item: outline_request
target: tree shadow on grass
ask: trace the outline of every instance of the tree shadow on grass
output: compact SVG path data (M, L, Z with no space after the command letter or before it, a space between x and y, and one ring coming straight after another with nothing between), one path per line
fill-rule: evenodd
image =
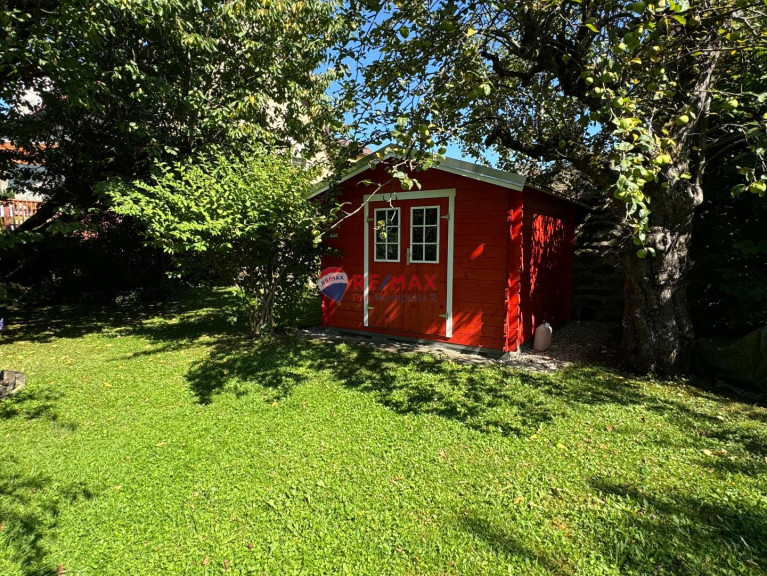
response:
M342 386L372 394L378 402L399 413L414 413L433 414L462 423L472 429L509 435L528 434L566 410L562 404L539 391L540 376L528 373L509 371L498 365L461 364L443 360L429 354L409 354L383 352L370 347L345 345L325 350L311 365L314 370L327 370Z
M723 441L737 442L738 445L751 455L760 459L767 459L767 425L752 426L748 428L738 427L734 426L730 423L725 422L718 428L706 432L705 435L710 438Z
M129 333L141 334L145 322L162 325L147 331L149 335L167 341L188 340L205 335L218 334L229 331L225 312L236 307L237 295L230 291L189 288L172 300L142 302L132 299L86 304L39 306L16 310L6 315L2 343L9 344L20 340L41 343L57 339L79 338L88 334L119 330Z
M461 422L473 429L510 435L529 434L556 416L575 410L602 405L638 406L665 416L680 428L708 430L712 435L722 430L722 423L712 415L688 402L646 393L634 378L602 366L576 366L556 374L536 374L497 365L460 364L438 359L429 354L391 353L372 346L313 341L308 339L278 338L255 341L244 338L242 332L226 321L237 303L237 295L230 291L195 291L176 302L162 303L158 308L140 311L127 323L117 315L109 321L122 326L120 334L144 337L153 344L150 348L132 353L132 357L157 355L202 341L210 346L209 356L189 369L186 378L200 403L209 403L215 395L225 390L240 396L247 394L256 386L268 391L268 401L284 397L298 384L323 372L344 387L370 393L380 403L400 413L430 413ZM710 392L687 387L688 392L725 407L733 401ZM754 409L755 418L761 413Z
M472 428L484 431L495 431L507 435L529 434L555 417L569 412L601 405L640 406L644 409L669 416L680 428L697 429L705 425L710 428L723 425L720 420L704 411L695 409L691 404L647 394L636 380L617 371L598 366L578 366L552 375L522 371L496 364L463 364L442 360L429 354L397 354L362 345L341 345L324 349L310 359L310 366L317 370L327 370L344 386L373 394L379 402L399 412L431 413L462 422ZM727 405L729 400L690 390L690 392Z
M227 390L239 397L247 395L254 385L272 391L267 396L267 401L274 401L286 397L294 387L307 379L308 374L304 371L307 351L297 347L295 341L275 338L256 341L239 338L230 338L217 342L208 357L192 366L185 377L200 404L210 404L214 396Z
M616 500L627 505L612 507L610 516L592 524L598 527L593 539L606 558L610 559L623 570L634 571L654 570L658 573L667 573L692 576L726 573L740 574L761 573L767 553L767 510L757 502L749 503L743 499L728 499L725 495L718 501L679 491L671 491L661 494L643 490L639 487L597 478L590 484L600 497Z
M678 428L719 430L720 438L724 438L726 417L722 416L736 404L739 418L767 423L767 412L758 405L743 402L743 398L732 398L720 395L712 391L671 381L665 384L669 390L683 389L686 400L645 392L638 377L605 367L586 365L577 365L541 379L539 389L564 400L571 406L591 406L600 405L639 406L646 410L670 418ZM708 404L706 409L696 409L697 402L691 402L690 397Z
M755 477L765 477L767 474L767 462L761 457L748 456L739 458L735 457L731 459L727 457L718 457L712 462L709 461L701 462L701 465L709 467L717 472L721 477L723 481L730 480L733 475L739 475Z
M565 554L556 555L539 550L525 543L523 537L516 537L500 528L490 521L476 516L463 516L459 521L460 526L474 537L486 543L499 555L509 557L520 557L539 565L548 574L552 576L568 576L575 571Z
M294 386L322 372L342 386L371 394L380 403L400 413L430 413L460 422L473 429L510 435L528 434L556 416L584 407L603 405L640 405L645 409L669 416L678 427L708 429L712 435L722 430L721 423L691 403L646 394L634 379L600 366L577 366L556 374L535 374L496 365L465 365L437 359L431 355L392 353L366 345L342 344L288 338L254 341L243 338L241 331L227 322L239 298L231 291L190 290L176 301L136 305L96 307L60 307L34 310L27 323L10 331L10 341L21 338L43 343L55 338L75 338L91 332L112 330L117 334L143 337L151 343L149 348L131 353L131 357L157 355L201 342L211 347L209 357L191 367L185 378L201 403L210 403L213 397L225 389L237 395L247 394L255 384L269 391L268 400L286 396ZM42 397L36 406L32 400L22 412L31 417L56 417L51 405ZM692 392L724 406L732 401L705 391ZM12 417L18 406L10 410L0 407L0 416ZM750 442L756 446L760 437L754 436Z
M529 433L562 412L564 407L537 391L538 376L524 373L511 374L501 367L453 364L426 354L392 354L367 347L342 345L290 338L274 339L254 342L234 338L215 344L208 357L191 368L186 377L199 402L206 404L216 395L226 390L240 395L245 394L255 385L271 390L268 401L288 395L293 388L309 378L326 377L342 386L370 394L381 404L399 413L435 414L464 424L473 429L510 435Z
M9 560L17 565L24 576L48 576L56 573L58 562L51 558L45 546L45 540L53 536L57 528L58 518L63 509L81 500L88 500L95 496L93 492L85 486L77 484L61 487L60 482L46 476L29 474L16 460L4 463L0 470L0 522L3 526L2 539L5 543L4 549L9 552Z
M323 374L344 387L371 394L378 402L399 413L433 414L462 423L472 429L509 435L528 435L555 417L583 407L602 405L640 405L644 409L667 415L681 428L697 429L704 426L713 430L722 423L713 416L686 403L645 393L637 381L619 372L601 367L580 366L554 374L538 374L516 370L496 364L463 364L440 359L430 354L394 353L366 345L333 343L285 337L255 341L225 336L212 345L209 356L192 367L186 377L199 402L209 404L215 395L225 390L238 395L246 395L255 385L270 390L269 401L285 397L297 384ZM189 328L180 320L173 327L144 323L140 333L150 339L165 342L174 338L174 331L195 334L208 323L188 315ZM700 390L695 393L725 405L731 401Z
M62 418L58 409L58 401L62 396L61 392L48 390L32 389L27 387L14 396L3 399L0 403L0 421L18 418L26 420L46 420L55 425L70 431L77 429L77 423L67 421Z
M767 427L763 424L748 426L738 425L732 422L727 421L718 423L721 425L701 432L706 437L735 447L734 453L717 452L712 458L708 458L701 465L715 470L727 481L732 474L740 474L753 477L759 477L767 474Z
M590 552L608 568L617 568L621 573L642 574L671 574L687 576L703 576L719 574L761 574L767 553L767 511L756 502L745 506L743 500L723 500L719 502L677 491L661 494L641 490L636 487L597 478L590 483L594 495L611 503L596 511L591 509L581 517L583 535L577 542L587 556ZM566 555L557 552L553 543L542 550L531 543L549 541L545 534L531 533L529 524L525 525L525 535L515 533L515 528L505 529L483 518L472 516L461 516L457 523L471 535L485 542L502 555L523 557L540 565L549 574L564 575L576 572ZM538 530L548 529L544 524Z

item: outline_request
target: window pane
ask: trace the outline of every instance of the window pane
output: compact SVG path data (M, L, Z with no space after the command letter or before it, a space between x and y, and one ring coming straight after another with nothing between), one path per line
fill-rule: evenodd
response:
M374 212L374 224L376 227L374 231L375 249L375 260L382 261L399 261L399 229L398 218L399 210L387 208L385 209L376 209Z
M415 261L422 261L423 259L423 249L424 249L423 245L414 245L412 248L412 260Z
M412 238L413 243L422 243L423 241L424 235L424 231L422 227L414 227L413 230L413 240Z
M419 225L423 224L424 218L423 209L415 209L413 212L413 225Z
M426 212L426 224L430 224L432 225L437 224L437 218L438 208L430 208L425 210Z
M424 260L432 262L437 262L437 245L426 245L425 250L425 256Z
M425 242L437 242L437 226L428 226L425 231Z

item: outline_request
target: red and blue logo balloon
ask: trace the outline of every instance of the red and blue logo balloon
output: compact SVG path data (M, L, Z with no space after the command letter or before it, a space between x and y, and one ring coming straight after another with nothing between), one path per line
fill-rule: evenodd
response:
M348 279L347 275L341 267L330 267L323 270L320 275L319 282L319 288L324 295L335 302L340 303L348 287Z

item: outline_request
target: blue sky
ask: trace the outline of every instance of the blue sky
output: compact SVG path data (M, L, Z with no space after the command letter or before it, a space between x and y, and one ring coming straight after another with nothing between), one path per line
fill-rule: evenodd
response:
M446 145L447 151L445 155L449 157L475 163L479 160L472 156L464 154L458 142L451 142ZM381 53L373 49L361 63L347 58L345 64L350 67L351 74L356 74L360 68L382 57ZM496 164L498 159L498 154L489 149L485 156L491 163ZM341 88L337 82L333 82L328 89L328 94L332 97L333 93ZM386 142L378 146L371 144L369 141L364 143L374 150L384 147L389 142ZM326 64L316 71L320 73L327 70L328 64ZM350 123L353 119L353 115L347 115L346 121ZM379 18L383 17L380 13ZM382 124L381 128L385 128ZM330 58L332 61L332 54Z

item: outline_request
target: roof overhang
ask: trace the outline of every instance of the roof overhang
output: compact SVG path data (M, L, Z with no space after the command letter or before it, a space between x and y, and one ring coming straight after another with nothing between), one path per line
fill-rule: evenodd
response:
M439 170L506 188L519 191L525 187L526 176L451 158L444 158L431 169ZM342 183L391 158L401 159L401 156L391 153L379 158L373 153L357 161L350 169L337 183ZM322 181L308 197L312 198L318 196L329 189L330 184Z

